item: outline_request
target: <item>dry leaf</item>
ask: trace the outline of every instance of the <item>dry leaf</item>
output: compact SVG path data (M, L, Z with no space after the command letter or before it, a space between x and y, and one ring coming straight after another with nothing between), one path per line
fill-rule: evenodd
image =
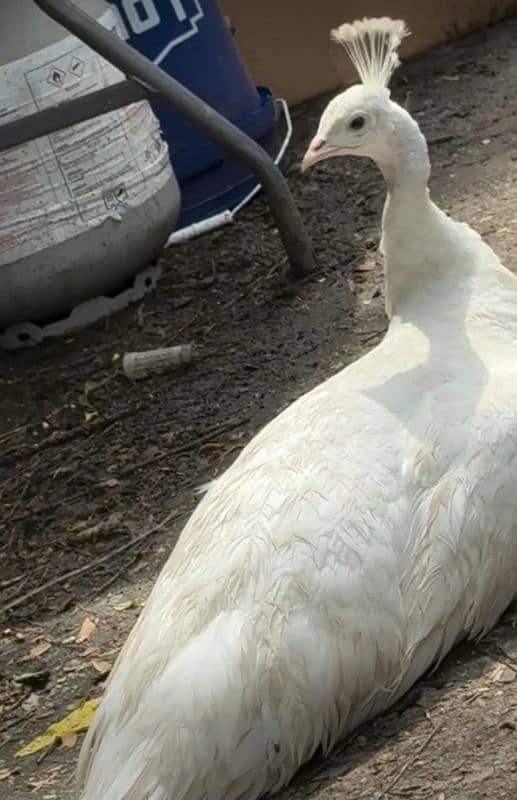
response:
M353 268L357 272L366 272L375 270L377 265L374 258L366 258L366 259Z
M112 668L112 664L107 661L97 659L93 659L91 663L96 671L103 677L109 674Z
M113 477L105 480L102 485L109 488L113 488L119 485L119 480Z
M88 658L93 656L98 655L98 647L94 646L87 646L85 650L84 650L79 654L81 658Z
M65 733L65 734L61 736L61 742L64 747L69 748L73 748L77 742L78 736L76 732Z
M41 657L45 653L51 648L51 644L45 641L41 641L30 649L28 656L31 659L35 659Z
M0 781L4 781L12 775L16 774L19 770L12 770L8 768L3 768L5 769L0 769Z
M116 604L112 607L117 611L124 611L129 610L135 607L135 603L133 599L128 601L124 601Z
M87 730L91 724L95 712L100 702L100 698L95 698L84 703L69 714L63 719L49 726L45 733L35 739L16 752L16 757L25 757L53 745L58 741L62 741L71 734L77 734Z
M96 629L96 625L94 621L88 617L83 620L79 633L75 639L76 643L81 643L85 641L93 634Z
M83 406L87 406L91 405L90 403L89 396L98 386L97 382L91 381L86 381L83 387L82 393L78 396L78 400L79 404Z
M82 662L77 659L72 659L71 661L62 667L62 671L65 673L79 672L85 669L87 667Z

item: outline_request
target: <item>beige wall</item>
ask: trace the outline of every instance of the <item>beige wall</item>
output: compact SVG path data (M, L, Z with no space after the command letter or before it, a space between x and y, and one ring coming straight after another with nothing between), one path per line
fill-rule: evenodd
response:
M407 0L219 0L220 5L235 27L240 50L257 83L268 86L279 96L285 97L292 104L333 89L343 83L350 83L355 79L343 51L329 41L329 30L342 22L365 16L388 16L405 19L412 33L402 48L402 56L410 56L439 43L517 12L517 0L438 0L431 2Z

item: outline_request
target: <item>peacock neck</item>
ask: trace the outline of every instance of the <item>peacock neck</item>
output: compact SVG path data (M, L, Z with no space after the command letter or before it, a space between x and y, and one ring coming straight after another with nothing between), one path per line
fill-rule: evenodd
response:
M386 181L387 195L383 216L382 248L385 261L386 305L388 316L392 316L417 293L424 291L426 282L438 279L444 267L437 258L437 242L450 236L450 221L430 200L428 186L430 167L426 141L416 123L404 109L400 109L400 115L396 122L389 157L378 161Z

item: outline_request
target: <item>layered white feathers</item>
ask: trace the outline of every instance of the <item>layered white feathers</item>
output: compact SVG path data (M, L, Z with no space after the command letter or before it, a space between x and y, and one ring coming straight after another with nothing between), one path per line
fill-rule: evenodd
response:
M393 73L400 63L397 51L402 41L409 33L404 21L384 18L366 18L350 23L345 23L331 32L331 38L345 48L364 85L374 87L387 87Z
M448 218L429 200L427 153L424 139L411 116L368 85L385 86L397 62L396 49L406 29L402 22L364 21L338 29L368 88L354 87L343 106L346 114L378 99L378 124L387 114L397 158L383 140L382 158L393 156L389 199L383 216L383 242L391 323L380 346L294 403L257 435L227 471L210 486L186 526L112 672L106 693L83 746L79 770L85 800L253 800L284 785L319 746L325 751L355 726L389 706L432 664L440 660L458 640L488 632L517 592L517 281L476 233Z

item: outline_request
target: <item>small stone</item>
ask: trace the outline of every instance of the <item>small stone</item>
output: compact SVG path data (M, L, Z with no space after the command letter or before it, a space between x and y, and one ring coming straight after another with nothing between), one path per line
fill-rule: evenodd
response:
M513 669L503 664L499 664L492 672L491 677L494 682L506 684L512 683L516 680L517 676L517 672Z
M31 694L23 701L22 706L23 711L28 714L33 713L39 706L40 700L39 696L35 693L31 691Z

